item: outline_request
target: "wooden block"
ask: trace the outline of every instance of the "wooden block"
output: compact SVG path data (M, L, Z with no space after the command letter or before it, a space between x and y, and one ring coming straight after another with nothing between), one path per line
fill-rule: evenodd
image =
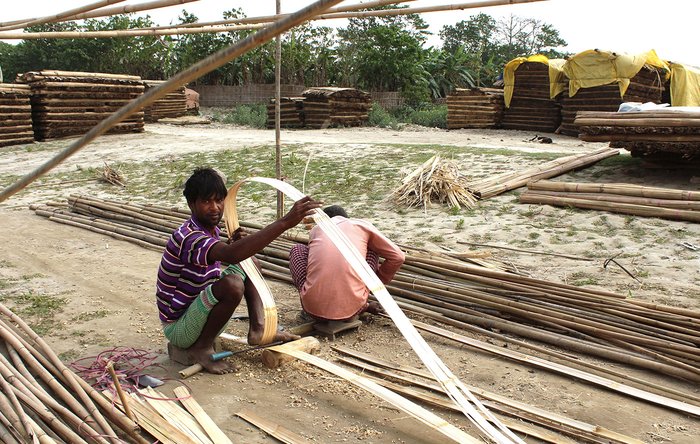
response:
M362 321L358 319L344 322L338 321L318 322L314 325L314 329L322 335L329 338L329 339L334 340L336 335L342 332L350 330L355 329L362 325Z
M291 349L303 351L312 354L318 352L320 349L320 342L314 336L308 336L294 341L264 349L261 356L263 364L268 368L273 369L278 367L287 362L294 360L295 358L286 354L281 350L287 349Z

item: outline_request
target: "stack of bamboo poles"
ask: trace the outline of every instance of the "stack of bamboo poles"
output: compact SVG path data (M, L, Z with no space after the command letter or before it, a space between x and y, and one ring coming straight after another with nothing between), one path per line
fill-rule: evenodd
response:
M110 402L64 365L48 344L29 327L25 322L6 307L0 303L0 311L3 315L0 320L0 442L11 444L33 442L49 443L58 442L106 444L123 440L123 433L129 436L128 442L149 443L139 435L139 427L125 415L115 410ZM120 440L113 427L122 431Z
M574 123L580 130L579 138L586 141L602 142L611 141L610 147L624 148L631 152L633 156L642 157L657 157L669 155L689 160L700 158L700 113L679 108L665 108L653 111L631 112L578 112Z
M138 76L96 73L53 71L42 71L38 72L29 72L18 75L17 82L28 83L32 92L31 100L34 134L37 140L41 141L51 139L84 134L101 121L110 116L126 103L142 95L145 88ZM138 112L133 114L122 122L114 126L109 133L142 132L144 124L144 112Z
M26 85L18 84L8 84L0 83L0 147L14 145L30 143L34 142L34 134L32 128L32 119L30 98L31 92L30 88Z
M390 196L396 203L410 207L421 206L425 209L431 205L433 201L453 207L462 208L473 208L476 204L476 199L466 188L467 179L459 171L455 161L442 159L436 155L427 160L424 164L410 173L403 179L401 184Z
M280 124L282 128L300 128L304 127L304 113L303 108L305 97L280 97ZM273 97L267 105L267 128L275 128L275 100Z
M183 116L187 114L187 100L185 92L186 88L183 86L169 93L164 97L156 101L152 104L144 108L144 118L146 122L155 122L162 118L175 118ZM165 81L151 80L142 80L146 91L163 83Z
M494 88L478 88L464 89L458 88L452 94L448 95L446 100L448 112L447 117L447 129L474 128L500 128L504 107L503 90Z
M612 156L618 155L620 151L613 149L606 148L589 153L563 157L526 170L510 172L493 177L469 183L467 187L472 194L481 199L485 199L526 185L527 183L541 179L545 179L555 177L576 169L587 167L599 161Z
M545 204L558 206L582 208L649 217L655 217L693 222L700 222L700 191L694 191L660 188L628 184L569 183L541 180L528 184L528 191L520 196L520 203L539 204Z
M562 123L559 129L561 133L576 137L579 133L579 129L575 122L577 112L583 111L616 112L622 102L637 102L644 103L648 102L661 103L664 85L662 80L663 76L655 67L645 66L633 77L623 97L621 97L618 83L588 88L582 88L571 98L566 92L561 100L562 106Z
M481 333L532 349L579 368L669 396L672 390L619 374L582 362L577 359L490 331L494 329L503 333L560 347L570 352L576 352L634 366L689 381L700 382L700 312L639 301L609 291L585 288L521 276L464 262L444 255L427 256L408 252L405 264L387 288L401 307L424 317L468 331ZM58 203L34 207L36 213L57 222L79 227L161 251L170 235L190 215L187 211L152 205L139 205L81 197L72 197L69 205ZM295 242L307 242L306 236L285 236L276 240L257 255L263 266L263 275L291 283L288 267L288 253ZM260 228L251 224L241 224L254 230Z
M503 128L530 131L553 132L558 128L561 122L561 105L555 100L550 98L550 88L549 65L538 62L524 62L515 70L513 95L510 104L504 111L502 123Z
M316 87L304 91L301 95L305 98L303 105L305 127L319 129L334 126L348 127L361 126L367 122L372 104L371 97L368 93L352 88Z

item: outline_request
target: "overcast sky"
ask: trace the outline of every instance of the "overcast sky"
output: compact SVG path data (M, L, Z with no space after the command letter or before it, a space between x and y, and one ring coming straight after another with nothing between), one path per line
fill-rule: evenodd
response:
M423 15L434 35L428 43L436 46L440 44L437 34L444 25L452 25L461 20L468 20L470 16L483 12L498 18L512 14L527 18L535 18L552 25L568 43L567 50L573 53L588 49L607 49L619 52L636 53L654 49L663 59L700 66L700 52L693 29L697 28L697 0L640 1L636 0L551 0L539 2L457 11L429 13ZM240 6L248 16L269 15L275 13L275 0L200 0L195 2L148 12L155 22L163 25L176 22L181 10L185 9L199 17L203 21L221 20L223 11ZM51 15L83 5L92 3L97 0L35 0L31 1L13 1L11 6L3 9L0 22ZM408 4L415 7L422 6L468 3L464 0L417 0ZM283 12L291 12L310 3L310 0L281 0ZM316 22L328 26L344 26L344 22L339 20ZM116 5L125 5L142 3L147 0L128 0ZM357 1L346 1L341 4L352 4Z

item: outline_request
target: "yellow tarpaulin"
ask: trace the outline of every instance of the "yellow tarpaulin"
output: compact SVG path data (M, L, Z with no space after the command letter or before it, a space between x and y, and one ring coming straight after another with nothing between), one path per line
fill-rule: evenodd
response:
M527 57L519 57L514 59L507 63L504 69L504 102L506 107L509 107L513 95L515 80L515 72L522 63L529 62L538 62L549 66L550 96L552 99L565 90L565 80L561 69L565 61L562 59L549 59L545 56L540 54Z
M587 50L570 57L563 66L563 72L569 80L569 96L573 97L580 88L589 88L618 82L621 97L624 95L630 83L630 79L636 75L645 64L666 70L666 76L670 70L667 63L659 58L654 50L635 55L617 54L609 51Z
M671 101L671 106L675 107L680 106L700 106L700 69L689 66L675 63L670 63L671 71L670 89Z

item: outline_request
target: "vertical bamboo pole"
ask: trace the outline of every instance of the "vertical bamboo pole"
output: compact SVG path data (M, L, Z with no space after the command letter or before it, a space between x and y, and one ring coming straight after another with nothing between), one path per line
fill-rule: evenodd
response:
M281 34L276 36L275 63L275 137L276 179L282 180L281 159L281 71ZM277 219L282 218L284 211L284 194L278 190L277 193ZM276 13L279 17L281 13L281 0L276 0Z

